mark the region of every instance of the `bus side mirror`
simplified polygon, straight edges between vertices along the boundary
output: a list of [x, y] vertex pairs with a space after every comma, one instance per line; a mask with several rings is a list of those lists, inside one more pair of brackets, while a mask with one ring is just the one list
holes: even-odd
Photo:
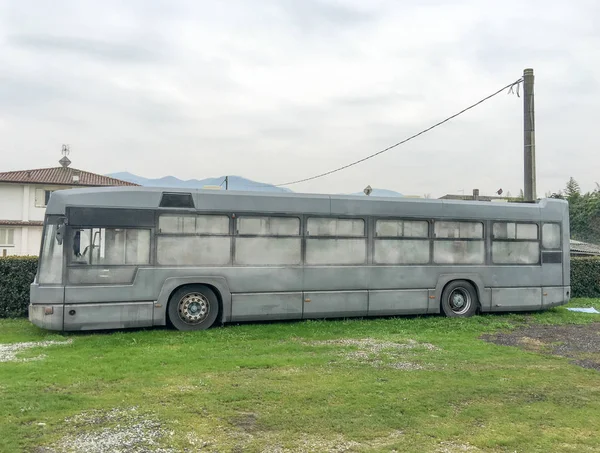
[[56, 235], [55, 235], [57, 243], [61, 246], [64, 240], [64, 237], [66, 229], [66, 227], [64, 223], [59, 225], [58, 226], [56, 231]]

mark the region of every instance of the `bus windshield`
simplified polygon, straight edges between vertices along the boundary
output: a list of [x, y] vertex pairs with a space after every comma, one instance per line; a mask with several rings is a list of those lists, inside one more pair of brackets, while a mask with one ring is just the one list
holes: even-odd
[[57, 217], [48, 217], [45, 225], [40, 260], [38, 275], [38, 283], [43, 284], [62, 284], [62, 270], [63, 242], [61, 239], [61, 233], [64, 223], [64, 219]]

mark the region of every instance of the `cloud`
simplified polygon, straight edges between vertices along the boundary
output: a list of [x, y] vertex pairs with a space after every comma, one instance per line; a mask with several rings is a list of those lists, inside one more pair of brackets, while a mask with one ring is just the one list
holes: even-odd
[[43, 34], [34, 35], [26, 34], [8, 36], [8, 43], [17, 47], [39, 53], [57, 52], [62, 53], [69, 53], [76, 57], [81, 57], [120, 62], [156, 62], [164, 58], [150, 42], [136, 45], [130, 43], [91, 39], [83, 37], [63, 36]]
[[[594, 101], [600, 94], [600, 61], [596, 56], [600, 41], [598, 2], [522, 2], [513, 0], [503, 3], [470, 0], [397, 2], [393, 0], [276, 0], [215, 2], [201, 1], [134, 0], [130, 2], [111, 0], [98, 4], [75, 0], [0, 2], [0, 119], [4, 149], [12, 151], [2, 170], [55, 165], [63, 142], [71, 144], [73, 162], [79, 167], [101, 173], [125, 169], [151, 178], [171, 174], [185, 179], [231, 174], [277, 183], [299, 179], [336, 168], [389, 146], [449, 116], [517, 78], [527, 66], [536, 72], [537, 167], [539, 193], [562, 187], [571, 175], [586, 189], [592, 189], [600, 159], [594, 145], [598, 142]], [[522, 98], [502, 94], [435, 130], [363, 164], [293, 189], [298, 191], [357, 192], [368, 184], [405, 193], [441, 195], [461, 189], [480, 188], [482, 195], [502, 188], [516, 194], [522, 186]]]

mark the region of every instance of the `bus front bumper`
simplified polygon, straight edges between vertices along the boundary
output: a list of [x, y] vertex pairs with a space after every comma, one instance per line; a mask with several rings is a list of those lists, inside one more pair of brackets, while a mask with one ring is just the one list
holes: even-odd
[[63, 303], [64, 295], [64, 286], [41, 286], [35, 282], [30, 285], [29, 321], [39, 327], [50, 330], [63, 330], [63, 315], [64, 307]]
[[35, 325], [44, 329], [51, 330], [63, 330], [63, 305], [37, 304], [29, 304], [29, 321]]

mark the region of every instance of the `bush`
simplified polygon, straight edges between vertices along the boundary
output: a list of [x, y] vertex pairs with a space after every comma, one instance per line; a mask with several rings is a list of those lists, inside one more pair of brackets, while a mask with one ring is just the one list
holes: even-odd
[[571, 285], [572, 297], [577, 298], [577, 297], [600, 298], [600, 257], [591, 257], [587, 258], [571, 258]]
[[30, 256], [25, 257], [17, 256], [12, 257], [0, 257], [0, 318], [5, 318], [26, 317], [28, 313], [30, 286], [34, 279], [37, 268], [38, 258]]

